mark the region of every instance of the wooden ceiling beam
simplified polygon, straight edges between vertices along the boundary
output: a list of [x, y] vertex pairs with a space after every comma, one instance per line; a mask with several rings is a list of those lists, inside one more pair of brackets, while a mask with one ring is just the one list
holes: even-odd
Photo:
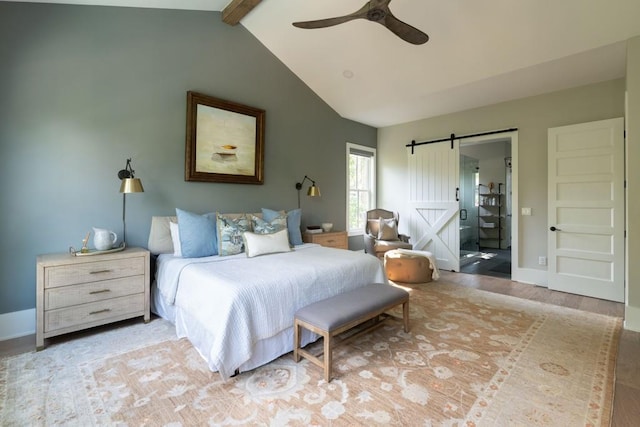
[[237, 24], [261, 2], [261, 0], [233, 0], [222, 10], [222, 21], [228, 24], [233, 26]]

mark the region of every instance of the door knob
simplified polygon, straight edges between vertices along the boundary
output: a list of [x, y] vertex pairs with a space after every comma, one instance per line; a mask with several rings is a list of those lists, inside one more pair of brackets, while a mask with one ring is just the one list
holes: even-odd
[[559, 229], [554, 226], [551, 226], [550, 229], [550, 231], [554, 231], [552, 232], [559, 231], [563, 231]]

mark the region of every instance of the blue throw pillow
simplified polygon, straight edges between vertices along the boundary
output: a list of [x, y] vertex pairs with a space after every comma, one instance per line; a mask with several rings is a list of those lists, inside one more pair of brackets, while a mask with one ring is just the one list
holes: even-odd
[[[301, 230], [300, 231], [301, 221], [301, 209], [295, 209], [287, 212], [287, 226], [290, 245], [299, 245], [303, 244]], [[281, 215], [281, 211], [277, 211], [265, 208], [262, 208], [262, 212], [263, 220], [270, 222]]]
[[181, 246], [182, 256], [186, 258], [195, 258], [216, 255], [218, 254], [218, 250], [216, 226], [216, 217], [215, 213], [209, 213], [204, 215], [200, 215], [179, 209], [176, 209]]

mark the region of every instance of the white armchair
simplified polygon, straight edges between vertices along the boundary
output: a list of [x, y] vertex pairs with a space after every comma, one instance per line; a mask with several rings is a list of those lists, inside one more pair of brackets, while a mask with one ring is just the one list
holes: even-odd
[[366, 225], [365, 224], [364, 242], [365, 252], [373, 255], [379, 258], [383, 258], [385, 252], [395, 249], [412, 249], [412, 245], [409, 243], [410, 237], [406, 235], [400, 234], [398, 232], [399, 214], [383, 209], [375, 209], [367, 212]]

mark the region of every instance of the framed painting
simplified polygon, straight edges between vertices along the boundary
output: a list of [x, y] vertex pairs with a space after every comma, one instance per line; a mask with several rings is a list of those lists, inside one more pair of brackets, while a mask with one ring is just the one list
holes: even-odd
[[185, 164], [185, 181], [194, 181], [230, 183], [263, 184], [264, 164], [264, 132], [265, 110], [255, 108], [191, 91], [187, 91], [187, 122]]

